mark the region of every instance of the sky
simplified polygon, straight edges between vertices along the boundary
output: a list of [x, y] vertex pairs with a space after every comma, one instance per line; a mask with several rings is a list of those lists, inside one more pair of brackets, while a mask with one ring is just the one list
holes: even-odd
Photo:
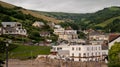
[[106, 7], [116, 6], [120, 6], [120, 0], [0, 0], [2, 1], [16, 5], [24, 8], [29, 9], [41, 11], [56, 12], [61, 12], [76, 13], [90, 13], [95, 12], [102, 9]]

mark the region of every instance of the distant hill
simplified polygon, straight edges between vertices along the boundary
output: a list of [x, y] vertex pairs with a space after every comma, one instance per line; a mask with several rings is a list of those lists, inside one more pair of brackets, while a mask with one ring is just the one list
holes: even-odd
[[[55, 12], [48, 12], [34, 11], [40, 14], [43, 14], [49, 17], [58, 18], [56, 19], [64, 20], [66, 22], [70, 22], [71, 24], [71, 22], [75, 24], [76, 24], [83, 29], [91, 28], [96, 29], [100, 29], [104, 30], [104, 28], [109, 27], [106, 25], [108, 25], [114, 21], [114, 20], [119, 19], [120, 19], [120, 7], [116, 6], [112, 6], [112, 7], [105, 8], [94, 13], [86, 13], [82, 14], [74, 13], [69, 13]], [[116, 32], [120, 32], [120, 31], [116, 31]], [[64, 24], [66, 24], [65, 22]]]
[[[19, 7], [17, 7], [13, 5], [6, 3], [0, 1], [0, 4], [5, 7], [15, 9], [18, 11], [20, 11], [24, 14], [28, 15], [28, 14], [32, 16], [40, 19], [46, 22], [51, 22], [58, 23], [62, 25], [64, 27], [68, 26], [68, 27], [70, 26], [74, 29], [87, 29], [91, 28], [96, 29], [102, 29], [104, 32], [106, 27], [107, 28], [109, 24], [113, 22], [114, 20], [119, 19], [120, 19], [119, 16], [120, 18], [120, 7], [114, 6], [106, 8], [105, 8], [94, 13], [71, 13], [55, 12], [45, 12], [41, 11], [29, 10]], [[14, 19], [16, 18], [12, 17], [10, 18]], [[73, 28], [76, 27], [78, 28]], [[20, 19], [19, 21], [21, 21]], [[116, 32], [118, 32], [117, 30]], [[64, 23], [61, 23], [62, 22]], [[74, 25], [76, 26], [73, 26]]]

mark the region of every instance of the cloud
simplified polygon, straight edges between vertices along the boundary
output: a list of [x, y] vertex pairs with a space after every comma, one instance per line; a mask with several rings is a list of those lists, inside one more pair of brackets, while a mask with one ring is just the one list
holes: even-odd
[[120, 6], [120, 0], [2, 0], [2, 1], [10, 3], [16, 5], [23, 7], [27, 9], [37, 10], [41, 11], [45, 11], [58, 12], [64, 12], [79, 13], [88, 13], [97, 11], [106, 7], [115, 6]]

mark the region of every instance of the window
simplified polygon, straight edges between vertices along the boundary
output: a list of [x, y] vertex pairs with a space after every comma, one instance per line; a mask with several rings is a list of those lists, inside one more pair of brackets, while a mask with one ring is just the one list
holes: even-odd
[[81, 61], [80, 57], [79, 60], [80, 61]]
[[100, 46], [99, 49], [100, 50], [101, 50]]
[[6, 27], [12, 27], [10, 25], [6, 25]]
[[89, 47], [87, 47], [87, 51], [89, 51]]
[[89, 57], [89, 53], [87, 53], [88, 58]]
[[80, 46], [79, 48], [79, 52], [81, 50]]
[[97, 46], [96, 49], [97, 51]]
[[58, 47], [57, 50], [62, 50], [62, 48], [60, 47]]
[[72, 53], [72, 56], [74, 56], [74, 53]]
[[74, 47], [72, 47], [72, 50], [74, 50]]
[[100, 51], [99, 54], [100, 56]]
[[92, 49], [93, 51], [93, 46]]
[[83, 53], [84, 58], [86, 55], [86, 53]]
[[93, 56], [93, 53], [91, 53], [91, 56]]
[[56, 50], [56, 48], [53, 48], [53, 50]]
[[5, 31], [5, 33], [8, 33], [8, 31]]
[[96, 51], [95, 56], [97, 56], [97, 52]]
[[12, 31], [9, 31], [9, 33], [12, 33]]
[[79, 57], [81, 57], [81, 53], [79, 53]]

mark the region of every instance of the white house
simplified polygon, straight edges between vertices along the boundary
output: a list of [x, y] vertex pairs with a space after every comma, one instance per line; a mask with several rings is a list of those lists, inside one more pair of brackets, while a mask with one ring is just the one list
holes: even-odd
[[120, 34], [116, 33], [118, 34], [110, 34], [109, 37], [109, 49], [113, 46], [115, 42], [120, 42]]
[[62, 28], [60, 25], [55, 25], [53, 26], [57, 29]]
[[70, 57], [73, 58], [74, 61], [96, 61], [104, 59], [104, 56], [108, 55], [108, 50], [102, 50], [101, 45], [70, 45]]
[[59, 54], [61, 56], [69, 56], [69, 52], [70, 54], [69, 50], [69, 46], [68, 45], [70, 44], [61, 44], [63, 45], [52, 46], [51, 52]]
[[16, 34], [23, 35], [27, 36], [27, 32], [26, 29], [24, 29], [22, 28], [22, 24], [18, 22], [2, 22], [2, 34]]
[[[101, 45], [100, 44], [96, 45], [89, 45], [77, 44], [77, 43], [73, 45], [72, 44], [68, 44], [64, 45], [66, 44], [56, 46], [52, 46], [51, 52], [53, 53], [54, 51], [57, 55], [58, 54], [62, 56], [67, 57], [75, 61], [96, 61], [104, 59], [105, 56], [108, 55], [108, 50], [103, 50]], [[65, 54], [66, 51], [66, 56]]]

